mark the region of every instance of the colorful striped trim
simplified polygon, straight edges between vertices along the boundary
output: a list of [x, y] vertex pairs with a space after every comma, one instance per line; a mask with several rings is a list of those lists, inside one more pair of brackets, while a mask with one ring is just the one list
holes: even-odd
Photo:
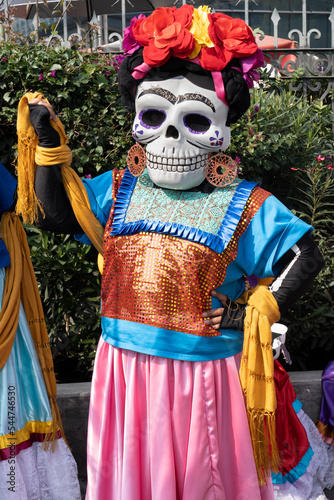
[[[44, 442], [46, 434], [40, 433], [31, 433], [29, 439], [20, 443], [16, 444], [16, 442], [13, 438], [13, 442], [9, 442], [10, 446], [6, 448], [0, 450], [0, 462], [4, 460], [8, 460], [18, 455], [21, 451], [31, 447], [34, 442], [40, 442], [40, 443]], [[56, 438], [59, 439], [62, 437], [59, 429], [56, 434]]]
[[310, 445], [307, 451], [302, 458], [296, 467], [283, 476], [281, 473], [271, 473], [272, 477], [272, 482], [275, 484], [284, 484], [288, 482], [293, 483], [299, 479], [306, 471], [314, 454], [314, 453]]
[[205, 231], [180, 224], [167, 222], [155, 221], [145, 219], [135, 222], [125, 223], [126, 214], [137, 180], [127, 168], [122, 180], [114, 207], [113, 221], [111, 227], [111, 236], [129, 235], [144, 231], [166, 234], [204, 245], [208, 247], [217, 253], [222, 253], [230, 241], [236, 228], [251, 193], [257, 183], [246, 181], [242, 181], [236, 189], [235, 193], [229, 205], [223, 221], [217, 235], [214, 235]]
[[51, 431], [52, 427], [52, 421], [40, 422], [42, 421], [28, 421], [23, 429], [15, 430], [5, 435], [0, 436], [0, 450], [8, 448], [10, 446], [12, 446], [7, 443], [12, 443], [14, 440], [16, 445], [17, 445], [30, 439], [31, 434], [47, 434]]
[[[280, 473], [272, 473], [272, 480], [274, 484], [284, 484], [288, 482], [292, 483], [299, 479], [306, 471], [314, 454], [314, 453], [310, 445], [308, 449], [299, 463], [294, 468], [284, 475]], [[302, 408], [302, 403], [296, 398], [292, 404], [294, 410], [297, 414]]]

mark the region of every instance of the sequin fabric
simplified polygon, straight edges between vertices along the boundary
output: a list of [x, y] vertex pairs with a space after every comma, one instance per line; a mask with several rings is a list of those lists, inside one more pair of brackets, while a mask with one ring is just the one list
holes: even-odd
[[203, 323], [202, 312], [211, 308], [211, 299], [210, 292], [222, 284], [226, 274], [227, 267], [237, 254], [239, 240], [255, 213], [270, 194], [256, 186], [247, 201], [240, 220], [230, 241], [223, 253], [218, 254], [206, 246], [169, 235], [150, 232], [142, 232], [126, 236], [112, 236], [111, 230], [113, 215], [112, 211], [106, 227], [104, 241], [104, 269], [102, 279], [102, 316], [145, 324], [169, 330], [179, 331], [195, 335], [213, 337], [221, 334]]
[[144, 219], [154, 221], [170, 222], [192, 227], [212, 234], [217, 235], [220, 226], [229, 204], [235, 192], [236, 188], [241, 181], [237, 179], [228, 186], [223, 189], [216, 188], [211, 194], [197, 192], [155, 189], [146, 171], [138, 180], [131, 198], [131, 202], [128, 208], [124, 224], [132, 222], [139, 221]]

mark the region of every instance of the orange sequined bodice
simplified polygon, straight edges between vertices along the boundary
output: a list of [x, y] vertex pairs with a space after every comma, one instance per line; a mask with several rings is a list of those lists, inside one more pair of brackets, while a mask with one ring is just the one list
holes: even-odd
[[[104, 269], [102, 279], [102, 315], [111, 318], [120, 319], [200, 336], [218, 336], [219, 332], [204, 324], [202, 315], [203, 311], [211, 308], [211, 291], [223, 283], [229, 263], [236, 257], [239, 239], [253, 216], [269, 194], [261, 189], [255, 187], [245, 205], [239, 222], [228, 244], [222, 253], [218, 253], [207, 246], [197, 242], [167, 234], [141, 230], [128, 235], [113, 235], [112, 226], [115, 213], [112, 209], [105, 232], [104, 241]], [[131, 195], [127, 202], [131, 203]]]

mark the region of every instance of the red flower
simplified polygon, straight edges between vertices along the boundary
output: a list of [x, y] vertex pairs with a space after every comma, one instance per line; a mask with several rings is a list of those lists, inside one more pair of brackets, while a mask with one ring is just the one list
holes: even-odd
[[252, 31], [246, 23], [240, 19], [234, 19], [222, 13], [208, 14], [210, 25], [208, 30], [210, 38], [214, 44], [214, 48], [203, 47], [199, 56], [202, 67], [211, 71], [220, 71], [234, 58], [242, 58], [247, 57], [255, 53], [258, 48]]
[[145, 63], [153, 67], [163, 65], [173, 55], [180, 58], [185, 58], [189, 56], [193, 50], [195, 45], [195, 41], [193, 36], [187, 29], [192, 23], [193, 6], [188, 5], [184, 5], [178, 9], [175, 7], [165, 7], [157, 8], [150, 16], [145, 19], [138, 19], [133, 26], [133, 36], [144, 48], [143, 55]]

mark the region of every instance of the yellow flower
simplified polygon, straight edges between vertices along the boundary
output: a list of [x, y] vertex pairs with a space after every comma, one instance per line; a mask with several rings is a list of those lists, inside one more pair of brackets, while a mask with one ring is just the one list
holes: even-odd
[[210, 8], [207, 6], [201, 6], [197, 9], [194, 9], [192, 18], [193, 18], [192, 24], [189, 30], [193, 35], [196, 43], [194, 51], [190, 54], [189, 58], [192, 59], [196, 57], [199, 53], [202, 47], [213, 47], [214, 45], [211, 40], [208, 34], [209, 21], [208, 18], [208, 13], [210, 13]]

